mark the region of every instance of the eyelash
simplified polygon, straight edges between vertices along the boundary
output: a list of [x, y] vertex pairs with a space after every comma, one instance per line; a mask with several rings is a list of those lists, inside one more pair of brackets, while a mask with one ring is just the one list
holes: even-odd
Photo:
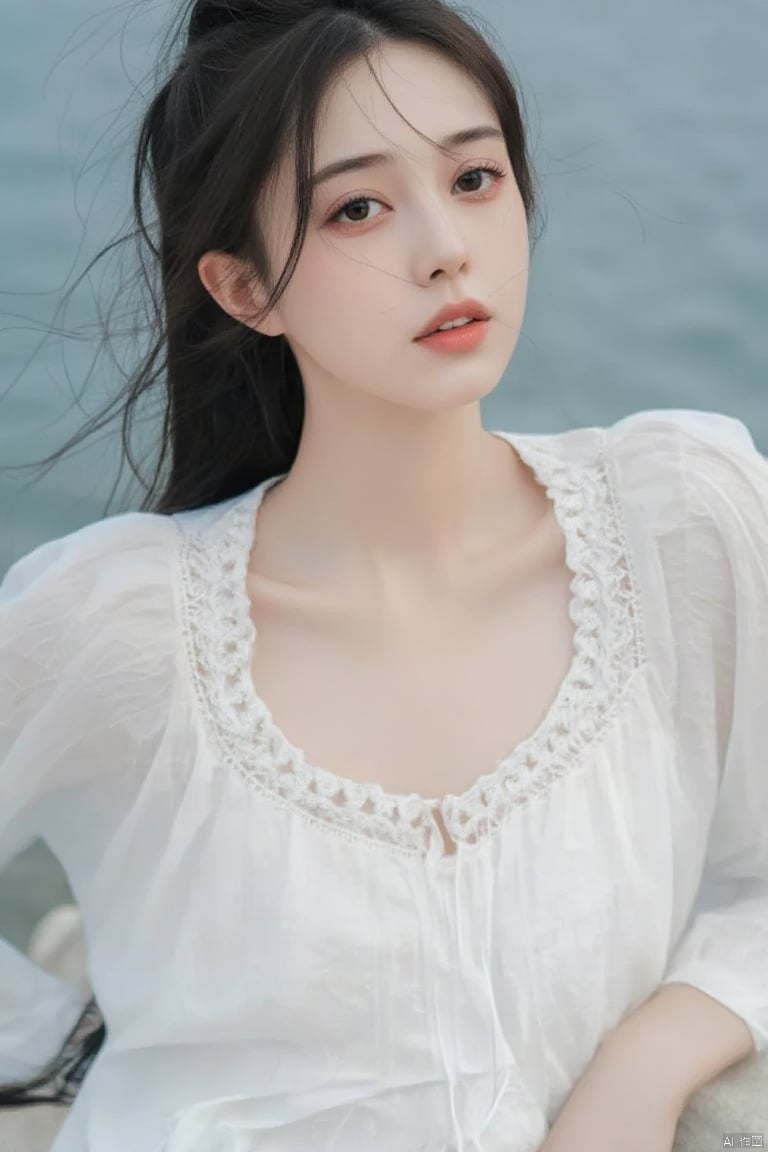
[[[356, 229], [370, 221], [366, 220], [352, 222], [347, 221], [342, 222], [335, 219], [343, 212], [352, 205], [377, 200], [373, 197], [359, 196], [354, 196], [349, 198], [337, 208], [333, 212], [326, 223], [333, 223], [345, 230]], [[497, 182], [507, 175], [506, 169], [497, 163], [489, 162], [482, 166], [470, 168], [457, 177], [457, 181], [468, 175], [478, 172], [487, 172], [497, 177]]]

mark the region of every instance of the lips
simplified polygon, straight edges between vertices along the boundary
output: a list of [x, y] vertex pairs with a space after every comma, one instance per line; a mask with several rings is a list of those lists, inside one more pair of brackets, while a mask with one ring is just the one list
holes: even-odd
[[489, 319], [489, 315], [482, 305], [477, 301], [470, 299], [448, 305], [435, 315], [425, 326], [416, 338], [417, 340], [432, 334], [442, 325], [450, 321], [465, 318], [471, 320], [484, 320]]

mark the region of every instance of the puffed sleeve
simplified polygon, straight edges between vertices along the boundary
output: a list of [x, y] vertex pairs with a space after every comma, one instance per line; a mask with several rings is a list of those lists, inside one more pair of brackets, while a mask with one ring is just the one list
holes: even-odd
[[706, 617], [707, 643], [696, 642], [696, 650], [681, 655], [681, 666], [690, 683], [699, 668], [712, 665], [712, 676], [717, 685], [718, 714], [705, 718], [711, 743], [717, 747], [718, 780], [713, 818], [708, 830], [703, 876], [697, 902], [672, 952], [662, 983], [682, 982], [699, 988], [740, 1016], [749, 1027], [757, 1052], [768, 1051], [768, 462], [757, 449], [747, 428], [739, 420], [715, 413], [689, 411], [668, 414], [680, 427], [679, 462], [689, 517], [678, 569], [684, 569], [689, 611]]
[[[122, 649], [111, 630], [118, 615], [122, 637], [130, 637], [132, 605], [143, 606], [141, 583], [148, 572], [157, 584], [164, 577], [158, 566], [161, 537], [169, 538], [169, 518], [145, 513], [128, 513], [94, 524], [38, 547], [11, 566], [0, 584], [0, 869], [37, 838], [42, 838], [59, 857], [83, 858], [108, 805], [99, 797], [88, 803], [90, 782], [112, 774], [121, 779], [113, 747], [100, 737], [114, 728], [114, 747], [131, 744], [110, 710], [112, 664], [121, 661]], [[32, 1079], [53, 1060], [89, 1002], [82, 990], [40, 968], [11, 944], [0, 937], [0, 1085], [20, 1084]], [[136, 692], [137, 673], [132, 668], [124, 697]], [[134, 634], [129, 642], [141, 647], [141, 637]], [[95, 731], [94, 743], [88, 743], [87, 728]], [[156, 622], [144, 619], [142, 628], [152, 628]]]

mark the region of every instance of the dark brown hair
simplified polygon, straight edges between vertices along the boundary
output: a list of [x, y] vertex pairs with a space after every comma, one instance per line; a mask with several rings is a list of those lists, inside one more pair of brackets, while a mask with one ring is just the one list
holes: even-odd
[[[172, 48], [181, 34], [182, 51], [168, 53], [169, 66], [138, 128], [133, 182], [134, 230], [102, 251], [95, 260], [125, 241], [138, 241], [139, 285], [146, 289], [151, 345], [120, 393], [57, 452], [41, 461], [49, 467], [117, 413], [122, 415], [122, 450], [146, 493], [140, 510], [167, 514], [220, 502], [249, 490], [264, 479], [290, 470], [298, 449], [304, 414], [303, 385], [298, 365], [284, 337], [265, 337], [223, 311], [202, 285], [196, 265], [204, 252], [215, 249], [243, 257], [272, 292], [257, 320], [277, 303], [295, 268], [308, 225], [316, 111], [328, 86], [350, 63], [369, 58], [388, 40], [430, 47], [458, 65], [479, 84], [496, 111], [530, 228], [535, 216], [534, 183], [517, 89], [476, 12], [435, 0], [199, 0], [184, 7]], [[35, 1082], [0, 1091], [0, 1106], [69, 1101], [105, 1038], [105, 1028], [94, 999], [57, 1057]], [[265, 223], [253, 210], [281, 158], [294, 145], [298, 223], [286, 265], [275, 282], [266, 256]], [[130, 440], [136, 408], [155, 389], [163, 400], [159, 455], [151, 480], [145, 481], [134, 460]], [[148, 220], [147, 191], [157, 219]]]

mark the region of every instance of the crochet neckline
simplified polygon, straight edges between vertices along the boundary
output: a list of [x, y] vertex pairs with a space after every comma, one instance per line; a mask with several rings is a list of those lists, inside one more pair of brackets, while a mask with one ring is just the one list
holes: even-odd
[[267, 491], [288, 473], [267, 478], [233, 502], [211, 529], [187, 532], [180, 556], [183, 607], [190, 668], [199, 701], [224, 760], [272, 800], [337, 833], [371, 845], [384, 844], [407, 854], [444, 854], [443, 838], [432, 810], [438, 810], [456, 850], [448, 859], [486, 841], [512, 810], [549, 790], [565, 773], [577, 771], [644, 657], [635, 585], [604, 454], [604, 435], [596, 458], [585, 463], [567, 460], [559, 436], [492, 432], [513, 446], [546, 490], [565, 541], [565, 561], [572, 574], [569, 613], [575, 626], [573, 659], [544, 718], [534, 731], [461, 793], [439, 797], [389, 792], [379, 783], [355, 781], [309, 762], [305, 753], [277, 726], [264, 699], [257, 693], [251, 672], [251, 656], [258, 639], [247, 591], [247, 569], [260, 506]]

